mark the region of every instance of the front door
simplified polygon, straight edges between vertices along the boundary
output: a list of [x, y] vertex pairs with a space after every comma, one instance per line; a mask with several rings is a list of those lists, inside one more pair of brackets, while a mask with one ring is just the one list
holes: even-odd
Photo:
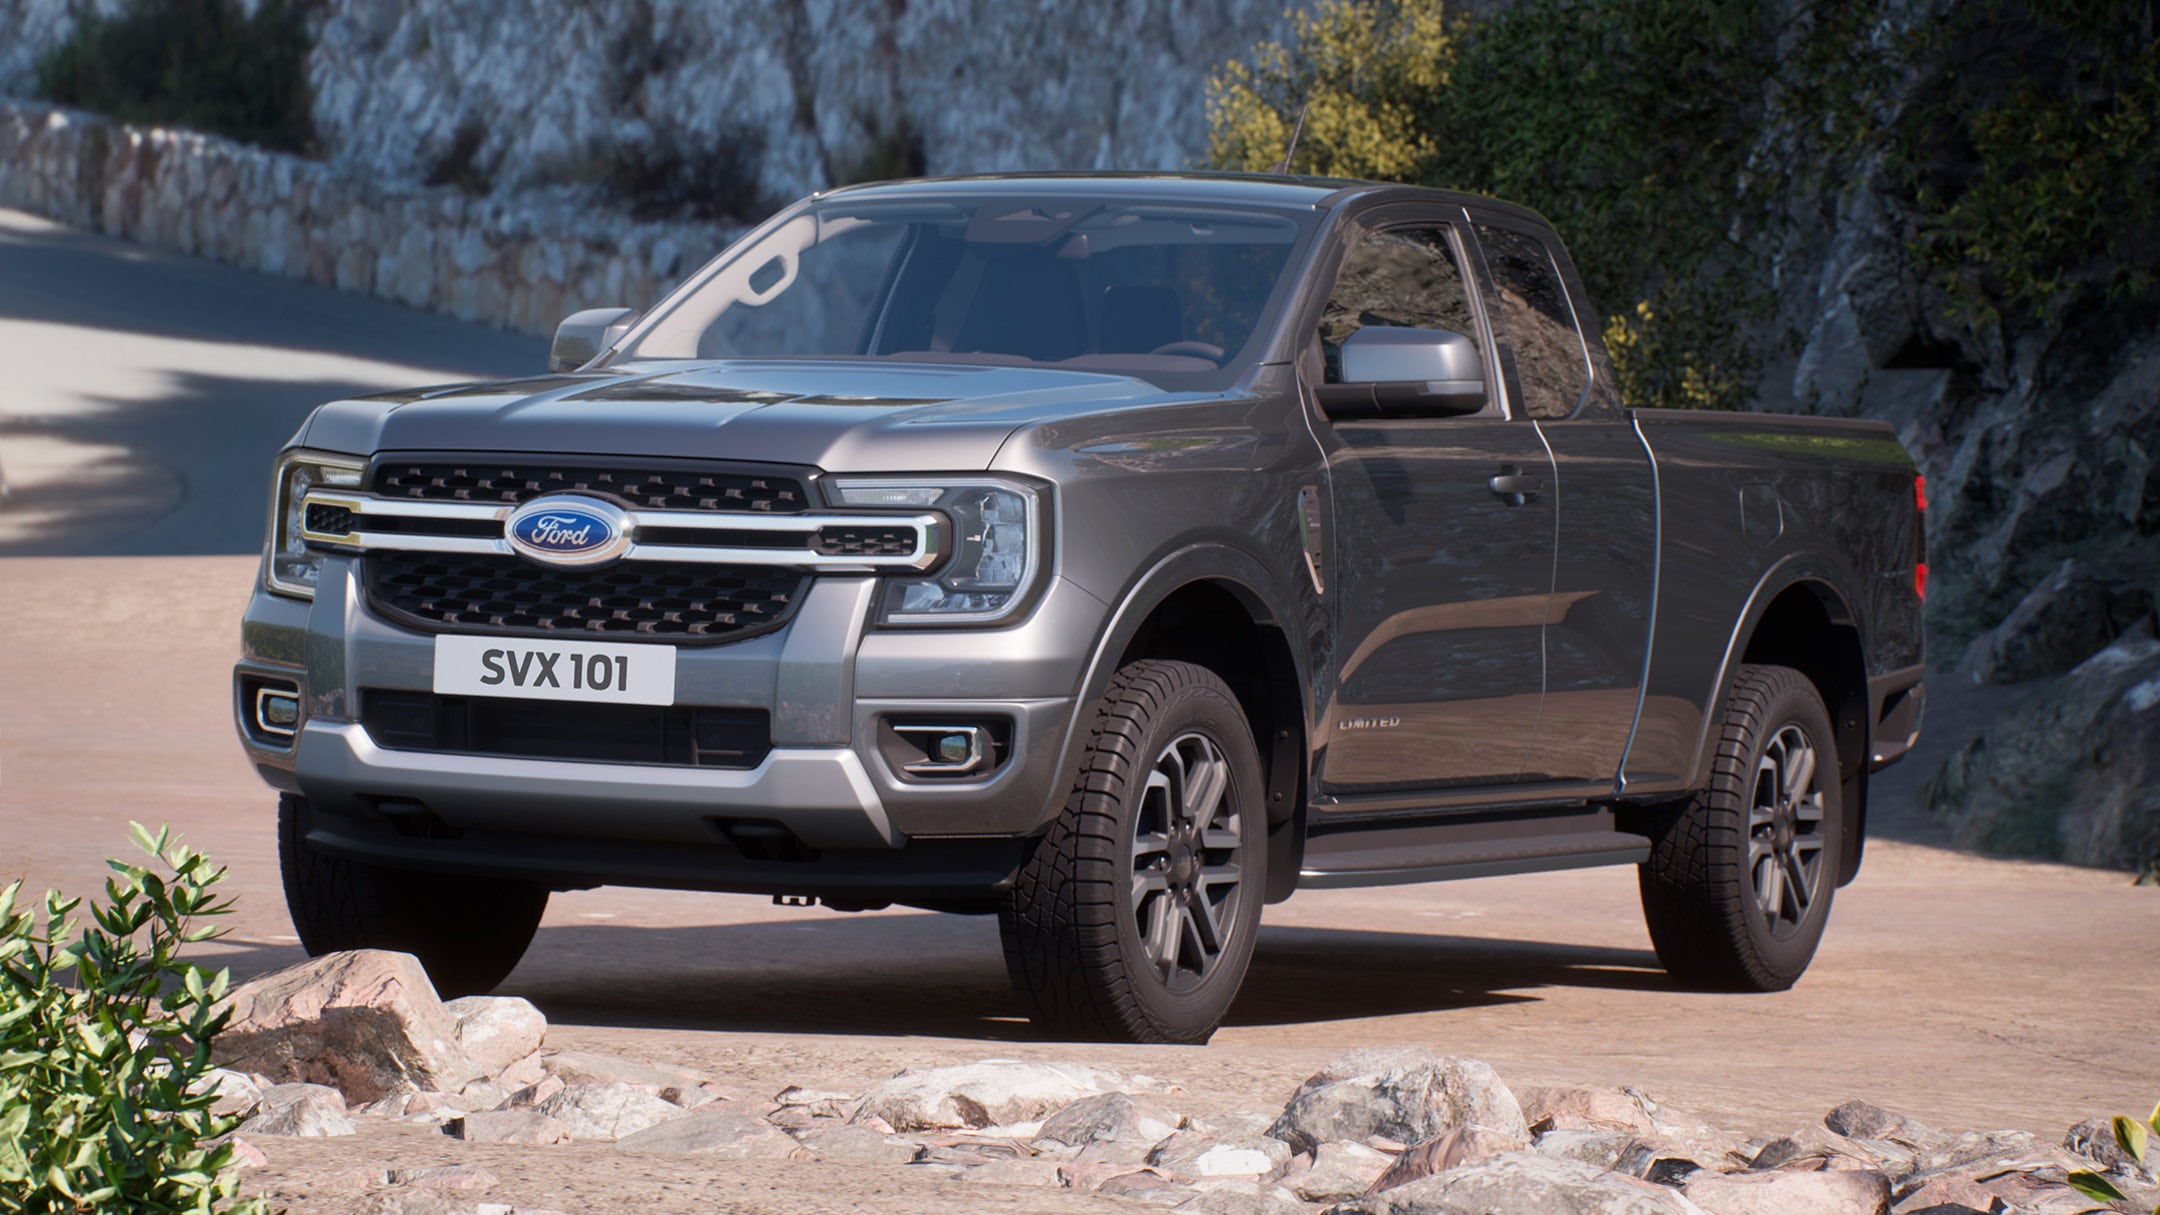
[[[1315, 426], [1329, 452], [1334, 560], [1332, 586], [1337, 639], [1334, 695], [1324, 721], [1323, 790], [1337, 795], [1509, 783], [1522, 777], [1541, 707], [1544, 627], [1552, 591], [1555, 525], [1552, 460], [1531, 421], [1506, 417], [1490, 385], [1486, 412], [1457, 418], [1321, 421]], [[1478, 339], [1481, 323], [1466, 287], [1458, 244], [1446, 224], [1417, 224], [1367, 231], [1347, 251], [1319, 325], [1322, 375], [1337, 375], [1336, 349], [1348, 334], [1367, 324], [1447, 329]]]

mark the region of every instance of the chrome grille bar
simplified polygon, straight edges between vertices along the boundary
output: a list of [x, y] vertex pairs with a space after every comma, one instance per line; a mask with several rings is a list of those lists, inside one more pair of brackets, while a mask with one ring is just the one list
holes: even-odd
[[[632, 542], [621, 559], [790, 568], [834, 572], [879, 569], [926, 570], [943, 556], [944, 516], [934, 513], [901, 514], [867, 513], [772, 514], [628, 510]], [[387, 550], [470, 555], [518, 553], [502, 534], [505, 523], [521, 505], [415, 500], [317, 489], [303, 495], [301, 536], [307, 543], [361, 550]], [[824, 529], [899, 529], [913, 535], [911, 552], [837, 555], [819, 552], [815, 546]], [[661, 544], [638, 541], [638, 533], [656, 529], [680, 532], [753, 533], [799, 537], [795, 545], [751, 546], [673, 542]], [[492, 525], [492, 534], [449, 535], [370, 528], [371, 520]], [[318, 531], [305, 521], [317, 505], [350, 513], [352, 527], [343, 533]]]

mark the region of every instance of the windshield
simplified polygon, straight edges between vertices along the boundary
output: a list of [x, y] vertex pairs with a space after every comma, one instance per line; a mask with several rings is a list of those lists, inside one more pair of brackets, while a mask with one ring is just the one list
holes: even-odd
[[1182, 203], [1005, 197], [932, 201], [843, 197], [807, 207], [728, 255], [672, 300], [622, 357], [672, 359], [831, 357], [1055, 367], [1131, 374], [1176, 384], [1223, 382], [1246, 361], [1294, 249], [1314, 219], [1309, 214]]

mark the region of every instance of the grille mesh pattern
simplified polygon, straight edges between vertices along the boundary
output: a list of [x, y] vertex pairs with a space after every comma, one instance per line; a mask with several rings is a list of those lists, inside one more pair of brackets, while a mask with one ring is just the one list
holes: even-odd
[[726, 512], [792, 513], [806, 509], [803, 484], [791, 477], [762, 474], [684, 470], [602, 468], [550, 463], [412, 462], [390, 461], [379, 465], [373, 482], [376, 494], [420, 500], [515, 504], [550, 491], [610, 494], [645, 509]]
[[916, 553], [916, 535], [913, 529], [902, 527], [826, 527], [817, 532], [815, 548], [818, 553], [829, 556], [907, 556]]
[[343, 507], [313, 502], [306, 507], [305, 523], [308, 530], [324, 534], [345, 535], [353, 531], [357, 518], [353, 511]]
[[729, 640], [765, 630], [784, 621], [800, 598], [805, 577], [797, 572], [696, 564], [625, 562], [599, 571], [546, 569], [510, 556], [461, 556], [383, 551], [365, 559], [366, 588], [378, 611], [430, 630], [465, 630], [581, 638], [626, 637], [671, 638], [688, 642]]

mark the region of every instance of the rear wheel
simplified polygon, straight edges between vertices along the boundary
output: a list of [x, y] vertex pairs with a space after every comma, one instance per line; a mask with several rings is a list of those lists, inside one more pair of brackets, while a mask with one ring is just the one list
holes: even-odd
[[1830, 912], [1843, 841], [1842, 780], [1832, 724], [1816, 689], [1804, 675], [1787, 667], [1742, 666], [1727, 706], [1709, 788], [1659, 810], [1652, 825], [1653, 850], [1638, 872], [1648, 928], [1659, 959], [1675, 979], [1690, 985], [1722, 990], [1770, 991], [1788, 989], [1809, 966]]
[[417, 955], [443, 999], [486, 993], [510, 974], [530, 944], [549, 900], [548, 889], [529, 883], [402, 870], [320, 852], [305, 843], [305, 820], [309, 810], [303, 799], [286, 794], [279, 805], [280, 871], [288, 908], [301, 944], [311, 957], [344, 950], [381, 949]]
[[1009, 972], [1037, 1028], [1047, 1035], [1076, 1039], [1176, 1043], [1206, 1042], [1228, 1011], [1250, 962], [1264, 894], [1266, 828], [1259, 761], [1251, 730], [1233, 694], [1212, 672], [1191, 663], [1150, 660], [1123, 667], [1098, 705], [1093, 731], [1066, 808], [1033, 849], [999, 915]]

